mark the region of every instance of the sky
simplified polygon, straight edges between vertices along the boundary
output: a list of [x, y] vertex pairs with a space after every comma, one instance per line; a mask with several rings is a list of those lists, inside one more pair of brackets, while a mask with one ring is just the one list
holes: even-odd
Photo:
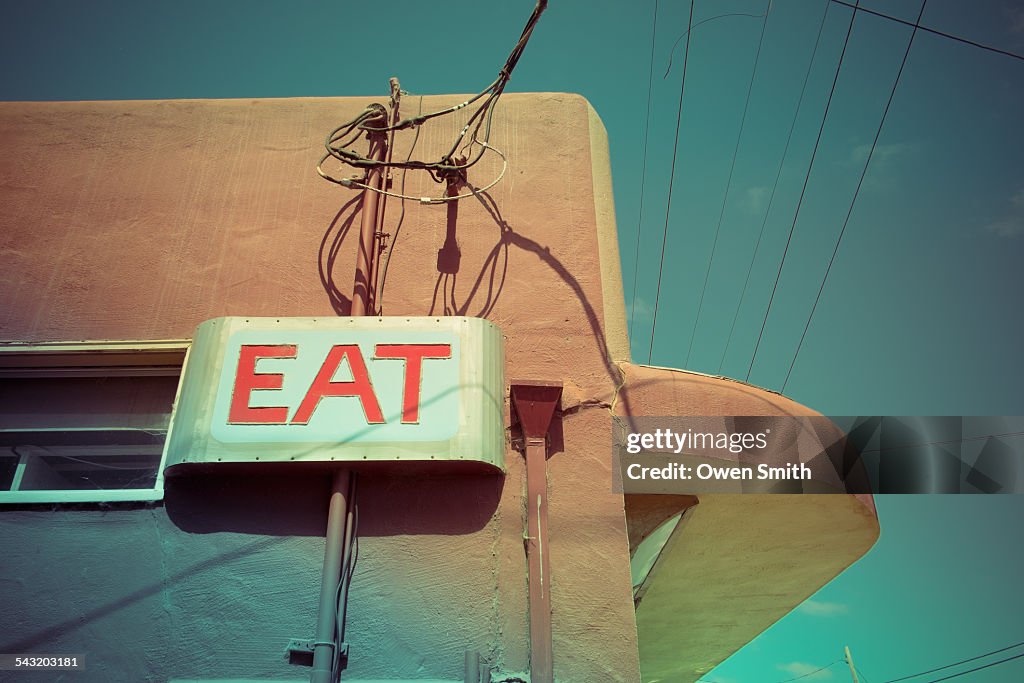
[[[916, 35], [845, 230], [843, 224], [909, 41], [911, 28], [859, 12], [843, 52], [852, 10], [825, 0], [777, 0], [770, 9], [760, 0], [696, 0], [693, 24], [690, 40], [681, 115], [679, 107], [689, 1], [659, 0], [652, 58], [653, 1], [551, 0], [507, 90], [580, 92], [591, 101], [608, 129], [624, 282], [634, 360], [748, 379], [831, 415], [1024, 415], [1024, 319], [1019, 312], [1024, 279], [1024, 62], [924, 32]], [[5, 4], [0, 28], [0, 100], [62, 100], [386, 95], [388, 76], [396, 75], [410, 93], [474, 93], [492, 81], [532, 10], [531, 0], [363, 3], [316, 1], [40, 1]], [[868, 683], [876, 683], [1024, 641], [1024, 553], [1019, 539], [1024, 496], [880, 496], [881, 539], [869, 554], [800, 608], [705, 677], [718, 683], [777, 682], [831, 663], [848, 644]], [[1024, 53], [1024, 3], [1019, 0], [929, 0], [921, 24], [1011, 52]], [[1024, 679], [1024, 659], [954, 679], [987, 683]], [[920, 8], [918, 0], [865, 0], [864, 5], [913, 22]], [[801, 680], [848, 680], [849, 672], [835, 666]], [[821, 122], [842, 52], [844, 57], [823, 127]]]

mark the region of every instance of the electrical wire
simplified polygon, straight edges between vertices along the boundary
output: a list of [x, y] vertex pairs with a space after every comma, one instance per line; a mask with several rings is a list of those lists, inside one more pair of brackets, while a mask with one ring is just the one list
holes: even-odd
[[795, 128], [805, 95], [806, 89], [820, 42], [831, 1], [825, 0], [823, 4], [824, 8], [813, 50], [807, 68], [782, 154], [756, 242], [746, 274], [739, 301], [736, 308], [727, 339], [718, 368], [717, 374], [721, 374], [724, 363], [735, 329], [745, 296], [748, 288], [753, 266], [756, 260], [774, 200]]
[[992, 438], [1004, 438], [1020, 436], [1024, 436], [1024, 431], [995, 433], [959, 439], [942, 440], [895, 445], [882, 448], [862, 449], [859, 454], [875, 452], [880, 452], [936, 445], [944, 445], [957, 444], [985, 440]]
[[675, 170], [677, 158], [681, 116], [687, 69], [688, 56], [690, 41], [689, 37], [692, 24], [694, 5], [694, 0], [691, 0], [683, 67], [675, 132], [673, 152], [666, 207], [666, 214], [657, 284], [657, 288], [653, 314], [648, 360], [649, 364], [652, 359], [661, 286], [666, 246]]
[[348, 533], [348, 521], [346, 521], [346, 534], [349, 538], [345, 555], [342, 559], [341, 570], [336, 591], [335, 604], [336, 608], [335, 619], [335, 640], [333, 650], [332, 672], [331, 677], [332, 681], [339, 681], [342, 668], [341, 655], [341, 648], [344, 642], [347, 613], [348, 595], [358, 556], [358, 506], [355, 501], [357, 492], [357, 476], [353, 473], [350, 480], [347, 495], [349, 509], [345, 517], [352, 517], [351, 534]]
[[768, 0], [768, 4], [765, 12], [755, 56], [754, 64], [746, 93], [739, 129], [732, 157], [719, 217], [714, 234], [710, 257], [707, 266], [689, 343], [684, 367], [688, 367], [691, 355], [697, 327], [698, 327], [712, 267], [729, 194], [731, 189], [733, 176], [745, 126], [753, 85], [755, 81], [772, 1]]
[[643, 154], [639, 210], [635, 250], [632, 296], [630, 311], [629, 333], [633, 328], [636, 299], [640, 241], [642, 227], [647, 159], [652, 92], [654, 59], [656, 39], [658, 4], [658, 0], [655, 0], [654, 5], [653, 24], [651, 40], [651, 49], [647, 101], [647, 107], [644, 130]]
[[781, 681], [777, 681], [776, 683], [789, 683], [809, 677], [828, 669], [844, 661], [845, 660], [840, 659], [819, 668], [801, 675]]
[[501, 158], [503, 163], [501, 171], [497, 177], [484, 187], [475, 189], [468, 193], [459, 195], [445, 195], [438, 197], [415, 197], [376, 188], [353, 179], [337, 179], [329, 178], [317, 168], [321, 175], [327, 179], [347, 187], [357, 188], [374, 192], [380, 195], [405, 200], [417, 201], [423, 204], [441, 204], [452, 201], [473, 197], [490, 189], [502, 180], [507, 170], [508, 163], [506, 155], [498, 149], [482, 141], [477, 141], [483, 149], [491, 150]]
[[853, 195], [833, 251], [824, 274], [817, 294], [782, 386], [783, 393], [792, 373], [818, 305], [841, 244], [874, 152], [892, 103], [915, 38], [917, 30], [926, 7], [928, 0], [923, 0], [921, 7], [889, 96]]
[[745, 380], [749, 380], [760, 345], [775, 296], [803, 201], [831, 104], [841, 70], [857, 12], [851, 12], [850, 20], [833, 81], [828, 97], [815, 143], [812, 152], [794, 214], [793, 220], [787, 236], [785, 247], [781, 258], [769, 301], [746, 375]]
[[[998, 54], [1019, 60], [1024, 61], [1024, 55], [1022, 55], [988, 45], [980, 43], [952, 34], [924, 26], [917, 25], [917, 29], [942, 37]], [[832, 2], [849, 7], [854, 8], [859, 11], [863, 12], [908, 26], [915, 26], [914, 23], [864, 7], [858, 7], [843, 0], [829, 0]]]
[[[885, 681], [882, 683], [898, 683], [929, 674], [934, 673], [1007, 651], [1024, 645], [1024, 641], [1015, 644], [939, 667], [913, 674]], [[937, 679], [932, 679], [924, 683], [938, 683], [1015, 660], [1024, 657], [1024, 652], [1010, 657]], [[788, 683], [812, 676], [845, 661], [844, 659], [838, 659], [829, 664], [798, 676], [780, 681], [775, 683]], [[866, 678], [860, 668], [856, 667], [857, 673], [868, 683]], [[714, 680], [701, 678], [699, 683], [714, 683]]]
[[704, 24], [715, 20], [730, 17], [739, 17], [760, 18], [765, 17], [765, 14], [735, 13], [728, 13], [718, 15], [702, 20], [691, 26], [682, 34], [678, 37], [669, 52], [669, 59], [663, 79], [667, 77], [671, 70], [675, 50], [680, 40], [689, 35], [691, 31]]
[[[495, 105], [502, 94], [547, 4], [547, 0], [538, 1], [517, 42], [495, 80], [482, 91], [465, 102], [434, 112], [405, 119], [394, 124], [387, 124], [386, 110], [379, 104], [372, 104], [353, 121], [338, 127], [325, 140], [326, 153], [317, 168], [319, 174], [327, 180], [348, 187], [365, 187], [349, 179], [338, 179], [324, 173], [320, 167], [328, 157], [333, 157], [344, 164], [360, 169], [387, 168], [399, 168], [427, 171], [436, 182], [444, 182], [445, 178], [460, 174], [477, 163], [489, 148], [488, 144]], [[436, 163], [409, 159], [403, 162], [387, 161], [369, 158], [338, 143], [351, 131], [357, 129], [372, 136], [420, 125], [430, 119], [459, 111], [482, 99], [481, 103], [469, 118], [449, 150]], [[454, 154], [460, 149], [472, 148], [476, 143], [481, 145], [480, 152], [471, 159], [453, 159]], [[477, 139], [482, 128], [484, 140]], [[470, 141], [464, 144], [468, 135]]]
[[1024, 653], [993, 662], [964, 671], [928, 681], [925, 683], [938, 683], [962, 676], [1015, 660], [1024, 657]]
[[[844, 661], [843, 659], [838, 659], [829, 664], [809, 672], [790, 678], [781, 681], [777, 681], [773, 683], [788, 683], [812, 676], [832, 667]], [[719, 683], [713, 679], [708, 679], [700, 677], [696, 683]]]
[[957, 661], [950, 664], [909, 675], [885, 681], [884, 683], [897, 683], [954, 667], [1007, 651], [1024, 645], [1024, 641], [979, 655]]
[[[381, 278], [379, 287], [376, 297], [376, 304], [379, 314], [383, 316], [383, 300], [389, 264], [403, 225], [406, 213], [405, 199], [401, 199], [400, 213], [390, 245], [382, 257]], [[415, 134], [406, 160], [411, 159], [420, 136], [421, 128], [417, 126], [415, 130]], [[402, 174], [399, 194], [404, 196], [408, 169], [402, 169]], [[418, 109], [421, 113], [424, 97], [420, 94]]]

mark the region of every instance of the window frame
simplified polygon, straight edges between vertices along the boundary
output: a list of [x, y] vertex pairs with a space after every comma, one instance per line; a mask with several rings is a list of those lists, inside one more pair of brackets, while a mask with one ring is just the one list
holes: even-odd
[[[140, 341], [117, 341], [0, 342], [0, 379], [15, 378], [106, 377], [179, 376], [173, 400], [167, 414], [172, 416], [181, 394], [181, 381], [191, 346], [191, 340], [168, 340]], [[164, 470], [173, 424], [170, 420], [164, 440], [154, 484], [151, 488], [82, 490], [71, 489], [27, 490], [0, 490], [0, 505], [129, 502], [158, 502], [164, 498]], [[16, 467], [15, 482], [24, 474], [26, 456], [22, 455]], [[56, 428], [52, 431], [68, 431]]]

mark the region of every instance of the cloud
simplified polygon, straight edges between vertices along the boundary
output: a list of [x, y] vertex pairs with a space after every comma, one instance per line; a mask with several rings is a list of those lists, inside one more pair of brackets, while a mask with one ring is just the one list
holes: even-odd
[[875, 190], [891, 191], [899, 186], [900, 174], [896, 161], [914, 151], [915, 145], [904, 143], [876, 144], [873, 153], [871, 143], [856, 145], [852, 147], [847, 158], [837, 163], [851, 173], [860, 174], [864, 168], [870, 152], [870, 164], [865, 181], [865, 188], [871, 188]]
[[627, 319], [632, 320], [634, 324], [641, 321], [649, 321], [653, 320], [653, 307], [639, 296], [635, 298], [635, 304], [631, 301], [627, 303]]
[[1005, 14], [1009, 21], [1009, 32], [1016, 34], [1024, 34], [1024, 8], [1014, 7], [1005, 9]]
[[763, 211], [768, 195], [768, 188], [764, 186], [754, 186], [746, 189], [743, 196], [740, 201], [740, 204], [743, 209], [754, 214], [759, 214]]
[[786, 664], [778, 665], [779, 669], [792, 675], [804, 677], [803, 680], [810, 681], [831, 679], [833, 675], [829, 668], [802, 662], [792, 662]]
[[[894, 143], [890, 144], [877, 144], [871, 157], [873, 165], [883, 165], [907, 151], [910, 147], [903, 143]], [[855, 147], [851, 150], [849, 164], [860, 166], [866, 161], [871, 148], [871, 144], [862, 144]]]
[[824, 617], [841, 615], [849, 613], [849, 606], [845, 604], [808, 600], [799, 607], [800, 611], [810, 616], [819, 616]]
[[1001, 218], [986, 225], [985, 230], [1003, 238], [1014, 238], [1024, 234], [1024, 188], [1022, 188], [1009, 198], [1009, 209]]

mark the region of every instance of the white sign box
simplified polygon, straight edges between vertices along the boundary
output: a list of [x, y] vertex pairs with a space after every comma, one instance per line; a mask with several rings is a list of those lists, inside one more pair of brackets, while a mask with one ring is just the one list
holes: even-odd
[[168, 437], [167, 468], [176, 470], [186, 463], [325, 461], [474, 461], [503, 469], [504, 427], [503, 338], [499, 329], [484, 319], [460, 317], [260, 318], [227, 317], [210, 320], [198, 326], [188, 357]]

